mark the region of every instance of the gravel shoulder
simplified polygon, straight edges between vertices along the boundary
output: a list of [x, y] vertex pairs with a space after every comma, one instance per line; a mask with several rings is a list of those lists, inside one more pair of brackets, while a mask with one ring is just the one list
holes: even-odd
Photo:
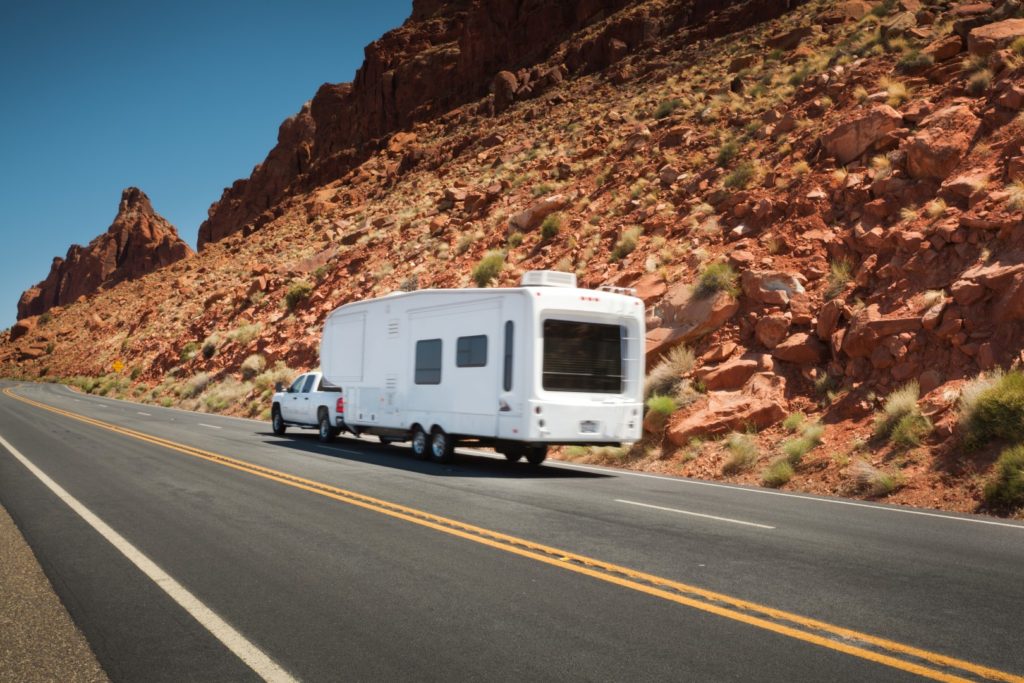
[[77, 682], [104, 682], [109, 680], [83, 636], [60, 601], [27, 543], [6, 510], [0, 505], [0, 634], [0, 680], [27, 683], [50, 681]]

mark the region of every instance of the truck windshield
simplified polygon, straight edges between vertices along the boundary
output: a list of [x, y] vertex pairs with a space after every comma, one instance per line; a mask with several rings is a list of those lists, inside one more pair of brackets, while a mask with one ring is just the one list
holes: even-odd
[[575, 392], [621, 393], [623, 385], [622, 338], [621, 326], [616, 325], [549, 319], [544, 321], [542, 384], [544, 390]]

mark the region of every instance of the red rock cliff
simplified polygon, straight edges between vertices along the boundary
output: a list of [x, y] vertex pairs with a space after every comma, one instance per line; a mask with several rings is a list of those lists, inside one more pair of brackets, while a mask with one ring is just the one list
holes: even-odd
[[[365, 48], [365, 58], [352, 83], [324, 84], [309, 103], [280, 126], [277, 144], [248, 179], [238, 180], [210, 207], [208, 219], [199, 227], [198, 248], [270, 219], [269, 211], [289, 194], [338, 178], [373, 151], [383, 137], [418, 121], [430, 120], [463, 104], [486, 97], [496, 82], [495, 98], [480, 105], [500, 112], [507, 98], [529, 97], [569, 73], [588, 72], [607, 67], [632, 50], [660, 36], [684, 28], [718, 35], [783, 13], [801, 0], [667, 0], [656, 5], [629, 0], [414, 0], [411, 18]], [[604, 20], [606, 25], [596, 35], [570, 40], [578, 31]], [[500, 84], [495, 78], [501, 71], [523, 69], [518, 78], [509, 73]], [[557, 66], [539, 66], [544, 61], [555, 61]]]
[[18, 303], [18, 319], [40, 314], [52, 307], [73, 302], [79, 297], [124, 280], [136, 278], [193, 254], [188, 244], [181, 240], [174, 226], [154, 211], [148, 197], [138, 188], [131, 187], [123, 191], [117, 216], [107, 231], [90, 242], [88, 246], [72, 245], [64, 258], [55, 257], [47, 278], [24, 292]]

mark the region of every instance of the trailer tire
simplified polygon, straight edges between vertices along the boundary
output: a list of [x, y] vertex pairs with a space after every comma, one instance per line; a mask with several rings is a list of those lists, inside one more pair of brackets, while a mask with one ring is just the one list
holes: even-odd
[[454, 444], [450, 436], [441, 428], [436, 428], [432, 431], [430, 446], [430, 452], [432, 459], [438, 462], [448, 462], [451, 458], [454, 452]]
[[272, 409], [272, 415], [271, 420], [273, 433], [279, 436], [285, 434], [287, 429], [280, 412], [280, 409], [278, 405], [274, 405]]
[[415, 458], [419, 460], [424, 460], [429, 456], [430, 450], [430, 438], [421, 426], [417, 425], [412, 429], [411, 444], [411, 449]]
[[318, 416], [318, 440], [323, 443], [328, 443], [332, 441], [336, 435], [335, 429], [330, 423], [330, 419], [328, 411], [322, 409]]
[[522, 448], [517, 446], [509, 446], [502, 450], [502, 453], [510, 463], [515, 463], [521, 460], [524, 456], [524, 452]]
[[526, 448], [525, 455], [527, 462], [532, 465], [537, 466], [544, 462], [547, 456], [547, 445], [541, 445], [539, 446], [530, 446]]

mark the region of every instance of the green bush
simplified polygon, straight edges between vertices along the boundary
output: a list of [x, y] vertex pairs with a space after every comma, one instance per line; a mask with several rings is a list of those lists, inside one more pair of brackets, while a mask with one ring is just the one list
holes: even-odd
[[985, 501], [990, 507], [1005, 510], [1011, 510], [1024, 505], [1024, 444], [1003, 451], [996, 463], [993, 478], [985, 485], [984, 492]]
[[1024, 441], [1024, 371], [1016, 370], [1003, 374], [998, 374], [990, 381], [982, 385], [975, 395], [965, 395], [961, 401], [961, 427], [966, 430], [966, 440], [968, 445], [974, 447], [998, 440], [1016, 443]]
[[683, 103], [678, 99], [671, 99], [669, 100], [665, 100], [660, 103], [655, 110], [653, 115], [655, 119], [662, 119], [668, 116]]
[[550, 239], [556, 236], [560, 232], [562, 220], [561, 214], [557, 213], [552, 213], [545, 218], [541, 226], [541, 233], [542, 239]]
[[889, 441], [898, 448], [903, 449], [913, 448], [920, 445], [921, 441], [932, 431], [933, 426], [929, 419], [918, 412], [912, 412], [901, 417], [893, 427], [889, 435]]
[[806, 419], [806, 415], [801, 412], [795, 412], [786, 417], [782, 424], [785, 429], [791, 433], [799, 431], [803, 425]]
[[286, 306], [289, 311], [293, 310], [299, 303], [309, 297], [313, 289], [312, 284], [304, 280], [297, 280], [292, 282], [287, 291], [285, 297]]
[[201, 348], [201, 352], [204, 358], [208, 360], [214, 356], [221, 342], [220, 336], [215, 332], [205, 339]]
[[893, 391], [885, 400], [882, 411], [876, 414], [874, 421], [874, 434], [876, 438], [889, 438], [899, 423], [907, 416], [921, 415], [917, 404], [919, 396], [919, 385], [915, 380]]
[[182, 362], [186, 362], [194, 357], [199, 349], [200, 346], [198, 342], [193, 341], [185, 344], [179, 355], [179, 360]]
[[794, 474], [794, 468], [786, 458], [781, 458], [774, 461], [762, 472], [761, 478], [763, 485], [773, 488], [777, 488], [788, 482]]
[[915, 49], [903, 55], [896, 65], [896, 70], [902, 73], [913, 73], [929, 67], [934, 63], [934, 58], [930, 55]]
[[745, 189], [756, 174], [756, 166], [752, 161], [744, 160], [738, 164], [736, 168], [724, 178], [723, 183], [726, 188], [735, 189]]
[[719, 291], [725, 291], [734, 296], [738, 293], [737, 282], [738, 277], [736, 272], [728, 263], [719, 262], [708, 265], [700, 275], [697, 290], [698, 296], [709, 296]]
[[521, 245], [523, 241], [524, 237], [523, 233], [518, 231], [514, 231], [508, 236], [507, 240], [507, 244], [509, 248], [515, 248]]
[[236, 342], [242, 346], [247, 346], [259, 336], [261, 330], [261, 326], [258, 322], [251, 324], [246, 324], [242, 325], [228, 333], [228, 338]]
[[801, 435], [796, 438], [788, 440], [782, 444], [782, 450], [786, 457], [787, 462], [794, 467], [798, 466], [806, 454], [821, 443], [821, 439], [824, 429], [820, 423], [815, 422], [806, 425], [802, 430]]
[[740, 150], [739, 144], [734, 140], [729, 140], [721, 145], [716, 156], [715, 163], [720, 167], [725, 167], [737, 156]]
[[655, 395], [646, 400], [646, 405], [649, 411], [663, 415], [671, 415], [677, 408], [676, 400], [672, 396], [660, 395]]
[[504, 260], [505, 256], [503, 252], [499, 250], [492, 250], [487, 253], [473, 269], [472, 274], [473, 279], [479, 287], [485, 287], [500, 274], [504, 266]]

